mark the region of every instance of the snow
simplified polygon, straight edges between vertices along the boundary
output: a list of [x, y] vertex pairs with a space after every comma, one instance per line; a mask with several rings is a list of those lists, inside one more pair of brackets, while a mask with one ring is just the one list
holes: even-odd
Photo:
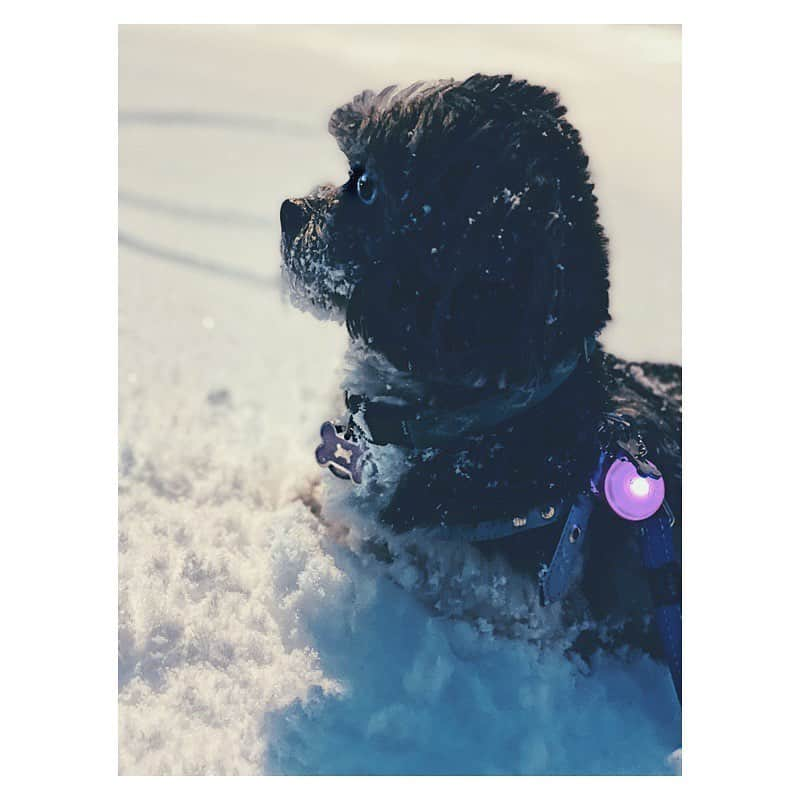
[[[315, 468], [313, 454], [320, 422], [340, 408], [339, 383], [346, 340], [343, 329], [288, 308], [278, 290], [277, 210], [283, 197], [304, 193], [321, 180], [344, 180], [345, 164], [325, 129], [330, 109], [362, 88], [481, 69], [507, 70], [558, 85], [586, 137], [613, 243], [616, 322], [606, 339], [617, 352], [627, 356], [679, 359], [679, 204], [673, 183], [680, 153], [670, 115], [677, 107], [679, 42], [674, 30], [610, 28], [586, 37], [573, 30], [491, 30], [477, 40], [475, 30], [436, 31], [231, 28], [122, 28], [120, 56], [120, 300], [119, 770], [124, 774], [401, 773], [668, 773], [679, 769], [680, 717], [666, 669], [644, 658], [604, 658], [591, 674], [563, 656], [569, 638], [552, 610], [539, 608], [532, 583], [504, 573], [461, 545], [393, 540], [340, 502], [347, 487]], [[649, 112], [615, 109], [624, 118], [617, 132], [598, 103], [596, 81], [614, 79]], [[371, 537], [393, 550], [391, 566], [365, 552]], [[659, 326], [637, 300], [652, 292], [658, 299]], [[643, 187], [638, 178], [653, 152], [659, 153]]]

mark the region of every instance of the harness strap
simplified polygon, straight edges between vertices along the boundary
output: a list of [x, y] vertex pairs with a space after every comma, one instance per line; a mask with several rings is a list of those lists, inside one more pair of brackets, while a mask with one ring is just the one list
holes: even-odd
[[672, 532], [673, 519], [666, 502], [656, 514], [640, 523], [640, 549], [643, 565], [647, 573], [654, 601], [656, 624], [679, 701], [682, 699], [682, 611], [680, 569], [675, 556]]
[[601, 482], [608, 454], [602, 449], [587, 489], [579, 493], [568, 514], [555, 550], [547, 568], [543, 573], [540, 586], [544, 605], [560, 600], [575, 583], [581, 571], [583, 552], [587, 538], [590, 517], [595, 505], [595, 499], [600, 493], [599, 486]]
[[545, 605], [560, 600], [572, 586], [580, 572], [583, 547], [588, 531], [588, 525], [594, 504], [590, 496], [580, 492], [571, 508], [566, 519], [557, 545], [549, 565], [544, 571], [541, 582], [542, 599]]
[[532, 508], [523, 515], [497, 520], [481, 522], [474, 525], [442, 525], [440, 529], [442, 533], [442, 539], [449, 541], [460, 541], [473, 543], [490, 541], [519, 535], [557, 523], [562, 516], [566, 506], [566, 501], [558, 500], [551, 505], [546, 504]]

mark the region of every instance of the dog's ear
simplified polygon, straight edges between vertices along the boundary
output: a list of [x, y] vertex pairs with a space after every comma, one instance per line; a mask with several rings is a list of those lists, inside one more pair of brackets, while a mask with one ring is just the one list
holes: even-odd
[[335, 138], [340, 148], [350, 160], [357, 160], [359, 156], [355, 152], [361, 133], [367, 122], [375, 97], [375, 93], [368, 90], [354, 97], [353, 101], [340, 107], [333, 112], [329, 121], [328, 128], [329, 133]]
[[[364, 160], [366, 154], [362, 143], [365, 138], [365, 132], [380, 113], [399, 98], [395, 96], [397, 85], [389, 85], [377, 94], [370, 90], [366, 90], [355, 96], [351, 102], [335, 110], [329, 119], [328, 131], [336, 140], [340, 148], [352, 163]], [[417, 84], [402, 92], [404, 97], [408, 91], [415, 89]]]
[[371, 136], [375, 129], [381, 127], [381, 116], [390, 109], [400, 110], [413, 101], [421, 101], [425, 96], [435, 94], [456, 83], [452, 79], [435, 81], [419, 81], [399, 90], [396, 85], [390, 85], [377, 93], [367, 90], [355, 96], [352, 101], [338, 108], [332, 114], [327, 128], [351, 163], [363, 162], [368, 154], [366, 150]]

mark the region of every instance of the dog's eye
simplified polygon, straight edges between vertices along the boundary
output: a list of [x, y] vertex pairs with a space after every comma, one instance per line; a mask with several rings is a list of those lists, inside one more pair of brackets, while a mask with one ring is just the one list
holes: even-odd
[[369, 172], [364, 172], [359, 176], [356, 184], [356, 188], [359, 199], [366, 205], [370, 205], [375, 201], [377, 194], [377, 183], [373, 175]]

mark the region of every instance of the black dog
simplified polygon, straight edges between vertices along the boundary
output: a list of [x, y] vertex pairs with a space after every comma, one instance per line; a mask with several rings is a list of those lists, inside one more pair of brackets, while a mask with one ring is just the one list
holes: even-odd
[[[681, 367], [621, 361], [598, 348], [594, 340], [608, 319], [608, 249], [578, 132], [567, 122], [557, 94], [509, 77], [476, 75], [461, 83], [451, 80], [362, 94], [334, 112], [328, 128], [350, 161], [350, 176], [343, 186], [323, 186], [304, 199], [284, 201], [281, 211], [283, 270], [294, 301], [324, 315], [345, 320], [365, 369], [348, 384], [349, 440], [369, 443], [371, 457], [380, 470], [382, 451], [402, 447], [404, 470], [385, 488], [380, 518], [396, 532], [428, 528], [463, 529], [513, 519], [502, 538], [494, 533], [476, 545], [489, 554], [501, 554], [514, 569], [537, 574], [552, 558], [562, 525], [526, 530], [529, 509], [558, 521], [578, 493], [587, 490], [600, 453], [622, 440], [660, 468], [675, 521], [676, 547], [680, 547], [680, 485]], [[577, 644], [580, 652], [624, 642], [658, 655], [661, 646], [650, 622], [653, 602], [641, 565], [634, 529], [601, 504], [590, 520], [580, 585], [562, 601], [572, 614], [601, 622]]]

